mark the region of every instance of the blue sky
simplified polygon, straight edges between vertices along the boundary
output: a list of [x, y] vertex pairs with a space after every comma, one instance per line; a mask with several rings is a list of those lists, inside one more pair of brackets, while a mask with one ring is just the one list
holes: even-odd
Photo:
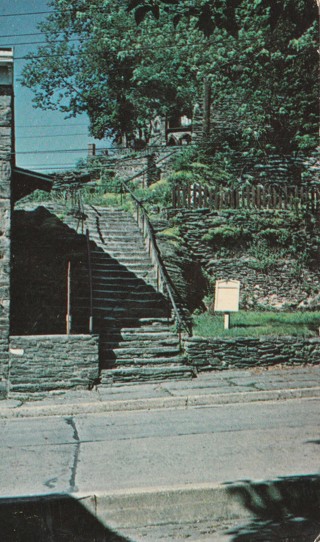
[[[16, 136], [16, 160], [18, 166], [46, 173], [56, 170], [71, 169], [79, 159], [86, 157], [88, 144], [96, 141], [88, 135], [88, 120], [85, 114], [74, 119], [65, 119], [63, 114], [58, 112], [35, 109], [32, 104], [33, 93], [19, 82], [21, 71], [26, 61], [22, 57], [38, 47], [32, 42], [38, 42], [43, 40], [41, 35], [22, 36], [22, 34], [38, 33], [37, 24], [47, 16], [43, 14], [35, 14], [35, 12], [46, 12], [50, 9], [45, 0], [0, 0], [0, 47], [14, 47], [15, 64], [15, 114]], [[108, 146], [106, 141], [96, 142], [101, 147]], [[33, 15], [22, 15], [27, 13], [33, 13]]]

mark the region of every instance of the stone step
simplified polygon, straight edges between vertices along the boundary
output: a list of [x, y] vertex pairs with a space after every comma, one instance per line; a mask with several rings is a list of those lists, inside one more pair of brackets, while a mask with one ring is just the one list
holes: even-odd
[[100, 272], [99, 271], [92, 274], [93, 280], [93, 284], [100, 286], [106, 285], [115, 290], [118, 288], [120, 290], [124, 288], [128, 290], [141, 287], [140, 289], [141, 291], [143, 287], [147, 289], [151, 289], [156, 292], [157, 288], [156, 281], [154, 273], [150, 272], [141, 272], [140, 274], [136, 273], [128, 277], [124, 275], [117, 275]]
[[90, 240], [97, 244], [101, 244], [107, 248], [112, 247], [121, 249], [132, 248], [137, 248], [140, 250], [144, 249], [145, 245], [143, 240], [140, 235], [140, 237], [136, 237], [132, 236], [131, 232], [127, 232], [117, 238], [112, 238], [108, 235], [106, 236], [102, 234], [102, 238], [98, 235], [91, 235]]
[[[145, 296], [141, 297], [132, 295], [130, 291], [124, 294], [123, 296], [123, 292], [118, 292], [120, 293], [112, 295], [112, 292], [110, 296], [97, 297], [93, 294], [93, 302], [96, 307], [100, 307], [103, 306], [107, 308], [112, 305], [118, 304], [119, 306], [123, 306], [127, 303], [133, 304], [138, 303], [138, 306], [142, 305], [145, 301], [148, 305], [153, 305], [158, 308], [160, 305], [168, 311], [168, 306], [165, 300], [161, 298], [156, 298], [152, 295], [148, 296], [150, 297]], [[76, 313], [78, 309], [82, 309], [86, 307], [89, 307], [88, 302], [90, 305], [90, 299], [89, 295], [76, 296], [72, 297], [72, 312]]]
[[160, 360], [156, 362], [161, 364], [161, 360], [170, 359], [172, 363], [176, 356], [178, 356], [181, 352], [179, 348], [158, 346], [159, 347], [151, 347], [142, 345], [138, 348], [118, 348], [113, 349], [113, 353], [117, 362], [122, 363], [128, 363], [128, 360], [131, 360], [131, 364], [134, 363], [141, 363], [145, 363], [147, 362], [142, 360], [152, 360], [153, 363], [155, 359], [156, 360]]
[[99, 223], [99, 226], [93, 223], [89, 224], [89, 231], [90, 239], [96, 237], [100, 237], [100, 235], [104, 238], [114, 237], [114, 239], [121, 239], [121, 235], [126, 235], [129, 233], [136, 237], [138, 239], [142, 237], [142, 233], [138, 227], [133, 224], [128, 222], [126, 223], [121, 222], [117, 224], [113, 222], [108, 225]]
[[[142, 300], [143, 301], [127, 300], [122, 300], [114, 299], [107, 302], [105, 300], [99, 304], [93, 299], [93, 307], [94, 315], [98, 313], [101, 317], [105, 313], [111, 312], [116, 309], [122, 309], [129, 311], [136, 309], [138, 311], [145, 310], [150, 311], [154, 310], [161, 311], [165, 313], [166, 308], [162, 306], [162, 302], [155, 303], [151, 301], [150, 302]], [[77, 310], [81, 311], [87, 309], [87, 304], [79, 304], [76, 308], [74, 307], [73, 313], [76, 314]]]
[[168, 338], [172, 338], [176, 336], [172, 331], [163, 331], [157, 332], [153, 331], [147, 332], [143, 331], [141, 332], [137, 331], [133, 331], [133, 332], [125, 330], [122, 328], [120, 332], [120, 335], [123, 341], [141, 341], [148, 340], [146, 341], [155, 340], [164, 340]]
[[126, 358], [125, 357], [118, 360], [116, 358], [113, 362], [115, 368], [120, 368], [120, 366], [126, 367], [153, 366], [159, 367], [160, 366], [183, 366], [186, 362], [186, 358], [178, 354], [171, 356], [158, 356], [143, 357], [139, 354], [137, 357], [133, 356]]
[[[98, 255], [97, 254], [92, 256], [91, 259], [92, 264], [96, 266], [103, 266], [106, 268], [117, 269], [121, 270], [121, 268], [125, 268], [122, 263], [120, 263], [109, 255], [110, 254], [102, 253]], [[154, 267], [149, 258], [147, 257], [141, 257], [137, 265], [139, 265], [143, 268], [152, 268]], [[136, 254], [134, 258], [137, 258]], [[84, 265], [84, 269], [86, 268]]]
[[87, 224], [92, 233], [96, 234], [100, 232], [106, 234], [112, 234], [118, 236], [122, 233], [130, 231], [136, 235], [140, 235], [141, 231], [137, 223], [133, 220], [127, 219], [115, 220], [111, 220], [103, 218], [99, 218], [99, 220], [93, 219], [93, 220], [89, 218], [89, 220], [87, 220]]
[[155, 333], [160, 334], [161, 338], [166, 335], [176, 335], [175, 331], [171, 324], [168, 324], [164, 322], [155, 323], [150, 325], [142, 325], [139, 327], [124, 327], [121, 329], [121, 333], [130, 334], [140, 334], [138, 335], [145, 334], [147, 338], [150, 333], [154, 334]]
[[93, 316], [98, 318], [102, 320], [107, 316], [113, 315], [118, 316], [125, 315], [133, 317], [135, 314], [137, 317], [150, 316], [154, 315], [157, 316], [165, 316], [165, 310], [161, 307], [145, 306], [141, 306], [133, 305], [129, 307], [119, 305], [115, 305], [108, 308], [95, 308]]
[[122, 251], [117, 249], [112, 250], [111, 248], [108, 250], [108, 254], [114, 259], [118, 261], [120, 265], [124, 265], [124, 262], [133, 263], [151, 263], [151, 260], [146, 252], [142, 249], [137, 250], [130, 248]]
[[87, 225], [90, 235], [90, 239], [94, 235], [101, 233], [102, 236], [113, 235], [118, 239], [121, 235], [129, 232], [138, 237], [140, 234], [140, 237], [142, 233], [139, 227], [134, 223], [126, 221], [108, 221], [108, 222], [99, 220], [101, 221], [98, 224], [94, 221], [90, 221]]
[[131, 265], [130, 268], [124, 268], [119, 270], [115, 268], [109, 267], [111, 268], [105, 267], [97, 268], [95, 265], [91, 272], [98, 278], [105, 276], [116, 277], [129, 278], [127, 279], [133, 278], [137, 278], [141, 279], [141, 275], [146, 276], [154, 274], [155, 275], [154, 271], [152, 267], [148, 267], [136, 266], [134, 269]]
[[120, 284], [125, 284], [129, 283], [130, 285], [135, 284], [143, 284], [143, 282], [140, 277], [139, 277], [134, 274], [133, 275], [128, 277], [124, 276], [108, 276], [107, 274], [93, 268], [92, 273], [92, 278], [97, 280], [98, 281], [110, 281], [110, 283], [115, 284], [119, 283]]
[[170, 379], [178, 380], [183, 379], [191, 379], [196, 375], [192, 368], [185, 366], [177, 366], [147, 367], [138, 368], [134, 367], [118, 369], [110, 369], [101, 371], [101, 384], [110, 385], [114, 383], [138, 382], [141, 381], [145, 382], [160, 381], [164, 381]]
[[102, 317], [105, 325], [106, 325], [106, 331], [109, 333], [113, 333], [114, 329], [116, 332], [125, 327], [129, 329], [136, 327], [136, 326], [145, 322], [155, 322], [160, 321], [167, 322], [168, 320], [167, 316], [161, 316], [151, 315], [147, 317], [142, 317], [140, 316], [134, 317], [123, 314], [123, 317], [116, 317], [112, 315]]
[[[93, 297], [98, 301], [102, 301], [105, 299], [116, 299], [123, 300], [127, 299], [138, 300], [142, 300], [144, 299], [150, 301], [150, 300], [166, 302], [166, 299], [163, 295], [151, 288], [149, 289], [145, 289], [138, 287], [133, 287], [128, 286], [121, 289], [120, 287], [112, 288], [112, 285], [108, 285], [107, 280], [104, 284], [97, 285], [93, 285]], [[88, 294], [84, 293], [83, 295], [79, 295], [76, 297], [80, 300], [81, 299], [88, 299]]]
[[[148, 340], [131, 341], [123, 340], [118, 340], [114, 338], [109, 338], [105, 340], [102, 337], [100, 340], [100, 344], [105, 352], [113, 350], [116, 352], [119, 350], [121, 355], [122, 350], [132, 350], [132, 349], [136, 352], [139, 350], [143, 349], [143, 353], [151, 350], [154, 354], [167, 354], [171, 347], [173, 355], [178, 355], [181, 351], [178, 337], [173, 337], [162, 341], [158, 339]], [[162, 349], [168, 349], [168, 351], [162, 352]], [[134, 357], [138, 356], [136, 353]], [[150, 357], [148, 354], [146, 357]]]
[[[144, 317], [165, 317], [166, 311], [162, 306], [146, 306], [133, 304], [129, 306], [119, 304], [115, 304], [108, 307], [94, 307], [93, 314], [94, 321], [97, 327], [99, 327], [101, 331], [104, 325], [113, 324], [119, 329], [123, 325], [124, 321], [121, 319], [124, 317], [131, 321], [132, 323], [137, 322], [138, 319]], [[73, 311], [73, 319], [86, 317], [89, 313], [89, 309], [85, 306], [79, 307], [77, 311]]]
[[[154, 300], [155, 303], [162, 302], [167, 304], [167, 299], [162, 294], [158, 292], [150, 286], [150, 289], [140, 287], [140, 285], [132, 285], [128, 284], [116, 285], [113, 287], [112, 283], [106, 281], [103, 283], [93, 285], [93, 299], [94, 299], [100, 302], [104, 300], [108, 301], [109, 299], [114, 300], [124, 301], [128, 299], [139, 301], [147, 300], [148, 302]], [[89, 290], [84, 291], [79, 288], [78, 291], [74, 289], [73, 295], [73, 299], [79, 302], [88, 301], [89, 297]]]
[[[123, 263], [116, 259], [110, 257], [110, 259], [99, 257], [97, 258], [91, 258], [91, 264], [98, 269], [102, 268], [107, 269], [118, 271], [128, 271], [127, 267]], [[135, 254], [135, 258], [129, 259], [131, 266], [133, 265], [137, 268], [145, 269], [150, 270], [154, 268], [154, 267], [149, 258], [143, 258], [137, 259], [137, 256]], [[83, 266], [84, 271], [88, 266]], [[133, 260], [137, 260], [136, 262]]]
[[122, 268], [118, 269], [116, 267], [106, 266], [103, 264], [98, 264], [93, 261], [92, 268], [92, 272], [95, 276], [100, 277], [105, 275], [109, 276], [133, 279], [137, 277], [139, 272], [140, 274], [147, 275], [153, 272], [152, 267], [147, 265], [144, 267], [140, 264], [141, 265], [136, 265], [134, 269], [122, 266]]
[[[119, 291], [105, 289], [101, 290], [102, 289], [93, 288], [93, 298], [95, 302], [103, 303], [105, 301], [107, 304], [109, 300], [116, 301], [114, 300], [123, 301], [135, 301], [143, 303], [144, 302], [165, 303], [166, 301], [164, 297], [156, 292], [150, 292], [146, 290], [137, 289], [137, 291], [129, 289], [127, 290], [117, 290]], [[84, 300], [88, 300], [88, 296], [82, 296], [76, 298], [80, 301]]]

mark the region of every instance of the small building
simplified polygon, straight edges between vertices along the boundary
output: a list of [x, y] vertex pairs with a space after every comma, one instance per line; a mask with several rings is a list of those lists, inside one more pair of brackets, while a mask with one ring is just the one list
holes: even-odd
[[[34, 337], [30, 340], [27, 336], [22, 337], [12, 336], [15, 332], [12, 317], [12, 305], [13, 293], [18, 293], [12, 291], [12, 274], [13, 264], [12, 249], [14, 242], [13, 218], [15, 213], [14, 204], [20, 199], [38, 189], [50, 192], [53, 184], [53, 177], [17, 167], [15, 159], [14, 98], [14, 65], [13, 52], [11, 48], [1, 48], [0, 53], [0, 233], [0, 396], [6, 395], [9, 390], [22, 391], [28, 389], [28, 374], [36, 389], [39, 382], [39, 389], [52, 389], [55, 385], [55, 367], [48, 368], [48, 351], [56, 348], [60, 352], [62, 365], [64, 356], [70, 374], [77, 374], [77, 362], [81, 359], [81, 347], [89, 342], [96, 360], [89, 369], [82, 367], [82, 384], [86, 385], [86, 378], [89, 373], [92, 381], [94, 374], [98, 374], [98, 354], [97, 341], [92, 337], [83, 337], [79, 340], [76, 336], [59, 338], [53, 335]], [[44, 373], [50, 374], [51, 381], [44, 379]], [[24, 269], [22, 265], [20, 271], [22, 285]], [[81, 385], [81, 379], [78, 374], [76, 379], [77, 385]], [[66, 377], [65, 382], [68, 388], [72, 383]], [[76, 356], [72, 356], [69, 352], [76, 352]], [[35, 290], [32, 296], [38, 296]], [[19, 312], [19, 306], [14, 312]], [[28, 231], [23, 233], [28, 236]]]

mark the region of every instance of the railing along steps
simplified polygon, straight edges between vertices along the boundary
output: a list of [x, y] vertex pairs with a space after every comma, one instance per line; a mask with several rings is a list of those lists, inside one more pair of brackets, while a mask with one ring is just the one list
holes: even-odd
[[[178, 334], [172, 325], [171, 309], [165, 296], [157, 290], [157, 277], [152, 260], [146, 248], [143, 236], [131, 215], [123, 210], [113, 210], [102, 208], [95, 210], [86, 208], [85, 213], [87, 217], [85, 226], [90, 231], [90, 245], [92, 288], [93, 332], [100, 334], [100, 348], [101, 382], [107, 384], [118, 382], [157, 380], [172, 378], [192, 378], [193, 370], [182, 353]], [[89, 303], [88, 290], [79, 288], [73, 302], [74, 310], [78, 316], [74, 318], [74, 332], [83, 327], [83, 322]]]

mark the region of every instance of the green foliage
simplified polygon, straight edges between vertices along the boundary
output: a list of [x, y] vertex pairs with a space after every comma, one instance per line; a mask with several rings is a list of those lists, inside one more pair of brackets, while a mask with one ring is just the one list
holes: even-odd
[[255, 259], [247, 264], [252, 268], [266, 273], [277, 267], [279, 263], [279, 259], [282, 257], [285, 257], [286, 253], [280, 253], [271, 249], [266, 239], [259, 239], [252, 244], [247, 253]]
[[250, 231], [241, 227], [234, 225], [226, 225], [210, 229], [202, 238], [202, 240], [209, 243], [213, 246], [217, 248], [223, 246], [232, 247], [242, 245], [246, 245], [251, 238]]
[[[211, 84], [213, 109], [211, 133], [197, 149], [189, 149], [176, 161], [175, 172], [191, 171], [195, 182], [229, 187], [250, 184], [255, 181], [273, 181], [268, 170], [274, 156], [304, 157], [311, 154], [318, 142], [318, 45], [317, 8], [315, 0], [222, 0], [218, 2], [195, 0], [191, 5], [181, 0], [155, 0], [151, 2], [132, 0], [131, 7], [136, 12], [138, 28], [125, 0], [116, 3], [111, 0], [51, 0], [52, 13], [41, 27], [47, 41], [30, 58], [23, 71], [23, 84], [35, 91], [35, 106], [50, 109], [58, 109], [70, 117], [86, 111], [89, 115], [92, 134], [97, 137], [126, 135], [136, 145], [150, 138], [151, 121], [156, 115], [169, 116], [176, 113], [191, 115], [202, 93], [204, 78]], [[301, 167], [288, 168], [288, 180], [295, 183], [300, 180]], [[185, 172], [178, 181], [187, 182]], [[308, 171], [303, 179], [311, 178]]]
[[[132, 22], [132, 16], [127, 13], [125, 1], [116, 3], [111, 0], [92, 0], [89, 4], [79, 0], [51, 0], [52, 12], [40, 27], [46, 38], [46, 44], [33, 54], [23, 70], [23, 84], [35, 91], [35, 106], [47, 109], [58, 109], [72, 117], [84, 111], [89, 115], [92, 135], [102, 139], [105, 135], [117, 136], [126, 133], [129, 139], [148, 139], [151, 126], [150, 121], [158, 114], [164, 115], [173, 113], [177, 110], [190, 115], [197, 87], [196, 68], [191, 61], [193, 50], [185, 38], [187, 29], [186, 24], [181, 22], [175, 33], [167, 16], [158, 24], [152, 20], [141, 24], [138, 32]], [[188, 34], [191, 41], [204, 42], [198, 30], [190, 30]]]
[[319, 325], [320, 312], [296, 312], [292, 313], [278, 312], [254, 312], [238, 311], [240, 312], [231, 314], [231, 328], [224, 331], [223, 314], [212, 314], [206, 313], [192, 317], [194, 325], [193, 330], [195, 335], [206, 337], [249, 337], [289, 335], [294, 336], [304, 336], [308, 337], [315, 336]]
[[157, 207], [161, 209], [170, 205], [171, 199], [171, 188], [169, 183], [165, 180], [161, 180], [146, 188], [141, 188], [139, 187], [134, 190], [134, 194], [140, 202], [144, 204], [147, 209], [152, 209], [153, 207]]
[[176, 226], [169, 228], [164, 229], [166, 230], [161, 230], [158, 235], [160, 236], [164, 236], [170, 238], [180, 239], [181, 236], [179, 228]]
[[269, 227], [259, 232], [259, 239], [264, 241], [270, 246], [278, 246], [287, 247], [290, 242], [291, 238], [291, 232], [287, 229], [282, 227], [278, 229], [273, 227]]
[[258, 212], [250, 210], [233, 210], [224, 215], [212, 220], [212, 226], [202, 237], [201, 241], [208, 244], [215, 250], [215, 257], [224, 258], [239, 252], [240, 251], [254, 259], [249, 265], [254, 269], [267, 272], [279, 265], [279, 260], [287, 258], [297, 262], [297, 266], [316, 268], [320, 257], [320, 233], [316, 218], [308, 213], [302, 213], [298, 216], [293, 212], [273, 211], [269, 210]]

